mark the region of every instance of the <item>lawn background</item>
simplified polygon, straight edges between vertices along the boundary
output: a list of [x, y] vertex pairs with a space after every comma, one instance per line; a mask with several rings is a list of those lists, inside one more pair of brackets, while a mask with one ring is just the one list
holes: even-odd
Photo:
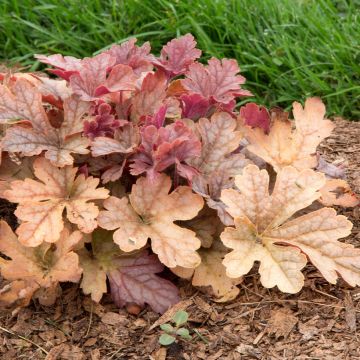
[[199, 48], [203, 50], [204, 60], [212, 56], [238, 59], [243, 74], [247, 79], [247, 88], [253, 92], [257, 102], [265, 105], [289, 107], [294, 100], [303, 101], [305, 97], [316, 95], [322, 97], [326, 103], [329, 115], [337, 114], [355, 120], [360, 120], [360, 0], [184, 0], [175, 1], [155, 0], [89, 0], [85, 1], [67, 0], [0, 0], [0, 60], [29, 66], [29, 70], [41, 69], [40, 64], [34, 61], [33, 53], [58, 53], [80, 57], [91, 56], [113, 43], [120, 43], [133, 36], [138, 38], [139, 42], [150, 41], [154, 52], [158, 53], [162, 45], [172, 38], [190, 32], [197, 38]]

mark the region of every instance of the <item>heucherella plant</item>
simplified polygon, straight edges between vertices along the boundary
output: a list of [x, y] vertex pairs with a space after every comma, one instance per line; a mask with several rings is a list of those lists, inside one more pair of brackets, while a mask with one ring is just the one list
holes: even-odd
[[328, 163], [317, 153], [318, 144], [331, 134], [335, 124], [325, 118], [325, 107], [319, 98], [307, 98], [304, 105], [293, 103], [293, 121], [287, 113], [277, 109], [267, 109], [252, 102], [238, 108], [235, 101], [252, 94], [243, 87], [245, 81], [235, 60], [211, 58], [207, 63], [199, 62], [201, 54], [192, 35], [187, 34], [166, 44], [158, 57], [152, 54], [149, 42], [138, 47], [134, 38], [92, 57], [83, 59], [59, 55], [35, 55], [39, 61], [50, 66], [51, 78], [44, 73], [0, 73], [0, 116], [1, 134], [0, 197], [18, 205], [15, 212], [18, 225], [13, 229], [4, 221], [0, 221], [0, 272], [4, 279], [0, 293], [0, 304], [4, 306], [27, 306], [33, 298], [44, 304], [52, 304], [61, 293], [61, 282], [79, 282], [82, 291], [98, 303], [109, 290], [116, 305], [121, 307], [133, 302], [142, 308], [146, 304], [161, 314], [180, 300], [175, 276], [182, 277], [213, 295], [216, 301], [230, 301], [238, 295], [243, 276], [259, 261], [260, 282], [267, 288], [277, 286], [282, 292], [293, 293], [300, 291], [304, 283], [303, 268], [309, 260], [331, 284], [341, 277], [351, 286], [360, 285], [360, 250], [338, 240], [350, 235], [352, 224], [328, 205], [356, 206], [358, 201], [344, 178], [344, 169]]

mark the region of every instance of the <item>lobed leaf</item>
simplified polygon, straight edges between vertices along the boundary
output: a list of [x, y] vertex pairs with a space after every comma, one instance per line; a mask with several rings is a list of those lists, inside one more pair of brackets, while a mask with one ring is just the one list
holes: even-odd
[[245, 78], [238, 74], [240, 70], [236, 61], [232, 59], [225, 59], [219, 60], [215, 58], [211, 58], [206, 66], [199, 63], [195, 63], [191, 64], [185, 78], [182, 82], [183, 87], [190, 92], [201, 95], [203, 98], [225, 104], [230, 103], [235, 97], [242, 96], [248, 96], [252, 94], [249, 91], [241, 89], [241, 85], [245, 83]]
[[352, 224], [343, 216], [337, 216], [335, 210], [327, 208], [318, 210], [288, 221], [296, 212], [308, 206], [320, 196], [319, 190], [324, 186], [325, 180], [324, 175], [309, 169], [300, 172], [292, 167], [285, 167], [279, 172], [273, 192], [269, 195], [269, 176], [265, 170], [260, 170], [254, 165], [248, 165], [244, 170], [243, 174], [236, 177], [235, 183], [239, 190], [227, 189], [222, 192], [221, 200], [227, 205], [227, 210], [234, 218], [235, 228], [227, 227], [221, 236], [223, 244], [234, 250], [226, 255], [223, 262], [226, 268], [228, 277], [239, 277], [249, 272], [255, 261], [260, 261], [259, 271], [262, 284], [266, 287], [278, 286], [281, 291], [292, 293], [298, 292], [302, 287], [304, 278], [300, 270], [306, 265], [305, 253], [328, 281], [335, 283], [339, 273], [351, 285], [359, 284], [360, 272], [354, 265], [359, 259], [360, 251], [352, 246], [338, 242], [337, 240], [350, 234]]
[[98, 222], [101, 227], [108, 230], [116, 230], [114, 234], [114, 242], [119, 245], [122, 250], [127, 252], [142, 248], [146, 245], [148, 238], [150, 238], [152, 250], [158, 255], [161, 262], [168, 267], [182, 266], [191, 268], [199, 264], [200, 259], [196, 251], [200, 246], [200, 240], [196, 237], [194, 232], [174, 224], [175, 220], [189, 220], [196, 216], [203, 206], [203, 201], [200, 196], [192, 193], [189, 187], [181, 186], [169, 194], [172, 180], [162, 173], [152, 181], [146, 178], [139, 178], [133, 187], [128, 201], [126, 197], [119, 199], [115, 197], [111, 197], [103, 203], [106, 211], [101, 211], [98, 217]]
[[200, 49], [196, 49], [196, 42], [191, 34], [187, 34], [176, 39], [170, 41], [162, 48], [161, 52], [160, 57], [153, 61], [154, 65], [165, 72], [169, 78], [177, 76], [183, 74], [187, 71], [189, 66], [198, 58], [202, 55]]
[[268, 135], [264, 133], [262, 129], [245, 126], [243, 130], [250, 143], [247, 148], [250, 151], [272, 165], [277, 173], [284, 167], [290, 165], [298, 169], [315, 168], [317, 165], [316, 151], [317, 147], [323, 139], [329, 136], [334, 128], [333, 124], [330, 120], [324, 119], [325, 111], [325, 107], [319, 98], [310, 98], [306, 100], [304, 108], [297, 102], [293, 102], [293, 112], [296, 129], [292, 130], [292, 123], [280, 113], [274, 112], [273, 124]]
[[85, 178], [83, 174], [76, 177], [77, 168], [69, 166], [60, 169], [53, 166], [50, 162], [43, 158], [39, 158], [34, 161], [34, 172], [39, 181], [29, 179], [12, 181], [11, 185], [11, 189], [4, 192], [5, 198], [12, 202], [19, 203], [15, 214], [22, 222], [16, 231], [19, 236], [19, 241], [26, 246], [34, 247], [39, 245], [45, 241], [50, 243], [59, 241], [62, 230], [64, 226], [63, 219], [63, 212], [66, 207], [66, 215], [69, 221], [77, 225], [80, 230], [86, 233], [92, 232], [97, 226], [96, 218], [98, 214], [98, 207], [90, 200], [103, 199], [108, 198], [108, 190], [101, 188], [96, 188], [100, 181], [92, 177]]
[[[29, 294], [25, 297], [31, 297], [34, 292], [41, 288], [53, 288], [59, 282], [63, 282], [67, 281], [76, 282], [80, 281], [81, 271], [78, 256], [73, 250], [82, 240], [82, 235], [79, 231], [71, 232], [66, 227], [62, 231], [60, 239], [57, 243], [55, 249], [50, 248], [50, 245], [45, 244], [32, 248], [25, 247], [17, 238], [9, 226], [5, 221], [0, 221], [0, 251], [7, 256], [10, 260], [1, 259], [0, 264], [1, 275], [8, 280], [15, 282], [14, 287], [11, 291], [12, 295], [18, 294], [20, 299], [21, 296], [18, 285], [21, 285], [22, 289]], [[17, 300], [14, 297], [10, 300]]]

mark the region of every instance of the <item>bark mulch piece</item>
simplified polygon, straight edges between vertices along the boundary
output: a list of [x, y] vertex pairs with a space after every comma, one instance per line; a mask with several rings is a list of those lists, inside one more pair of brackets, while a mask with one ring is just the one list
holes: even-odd
[[[62, 296], [53, 307], [44, 307], [34, 304], [14, 314], [4, 311], [0, 311], [0, 330], [1, 336], [0, 359], [92, 360], [149, 359], [155, 360], [176, 359], [192, 360], [203, 359], [209, 360], [266, 359], [360, 359], [360, 342], [357, 332], [360, 316], [360, 289], [351, 289], [342, 282], [336, 285], [329, 285], [311, 265], [305, 269], [307, 279], [303, 290], [298, 295], [287, 295], [273, 289], [269, 290], [261, 287], [256, 272], [249, 274], [242, 285], [240, 295], [235, 301], [225, 304], [216, 303], [186, 283], [179, 284], [184, 300], [179, 307], [187, 310], [190, 316], [189, 323], [191, 329], [195, 329], [202, 335], [191, 342], [182, 342], [163, 349], [158, 345], [158, 338], [161, 332], [158, 327], [150, 328], [160, 317], [148, 309], [143, 311], [137, 316], [130, 315], [123, 309], [116, 309], [107, 296], [100, 304], [93, 304], [89, 298], [83, 296], [77, 286], [64, 286]], [[320, 145], [320, 152], [329, 160], [344, 160], [348, 162], [348, 180], [356, 192], [360, 194], [360, 123], [350, 123], [337, 118], [335, 134]], [[352, 235], [346, 241], [360, 247], [360, 216], [358, 207], [354, 209], [338, 209], [339, 213], [346, 214], [354, 224]], [[14, 208], [6, 208], [5, 203], [0, 203], [0, 215], [11, 221]]]

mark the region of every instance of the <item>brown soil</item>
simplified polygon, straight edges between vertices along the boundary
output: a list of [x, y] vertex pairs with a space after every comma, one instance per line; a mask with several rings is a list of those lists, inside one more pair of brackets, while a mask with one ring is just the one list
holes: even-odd
[[[146, 309], [137, 316], [131, 315], [124, 310], [115, 308], [107, 296], [100, 305], [92, 304], [88, 297], [83, 296], [77, 286], [65, 286], [62, 296], [54, 306], [49, 308], [34, 304], [15, 315], [5, 311], [0, 312], [0, 330], [1, 338], [0, 349], [1, 359], [45, 359], [49, 360], [62, 359], [70, 360], [89, 359], [93, 360], [104, 359], [151, 359], [156, 360], [175, 359], [195, 360], [200, 359], [214, 360], [257, 359], [360, 359], [360, 343], [357, 332], [360, 316], [360, 289], [351, 289], [342, 282], [334, 286], [327, 283], [312, 266], [308, 266], [305, 271], [307, 279], [304, 289], [297, 295], [285, 295], [274, 289], [264, 289], [259, 284], [258, 276], [254, 273], [249, 274], [240, 286], [241, 292], [237, 300], [227, 304], [216, 303], [186, 283], [179, 284], [184, 301], [177, 306], [187, 310], [190, 316], [189, 327], [201, 333], [204, 339], [194, 336], [193, 342], [180, 342], [165, 349], [159, 348], [158, 339], [161, 332], [158, 327], [150, 329], [160, 316]], [[346, 160], [348, 164], [348, 178], [353, 188], [360, 194], [360, 123], [349, 123], [337, 118], [337, 128], [334, 135], [321, 145], [320, 150], [329, 160]], [[344, 240], [360, 247], [360, 212], [358, 207], [354, 209], [337, 209], [349, 218], [354, 224], [352, 236]], [[11, 221], [13, 208], [0, 207], [0, 215]]]

